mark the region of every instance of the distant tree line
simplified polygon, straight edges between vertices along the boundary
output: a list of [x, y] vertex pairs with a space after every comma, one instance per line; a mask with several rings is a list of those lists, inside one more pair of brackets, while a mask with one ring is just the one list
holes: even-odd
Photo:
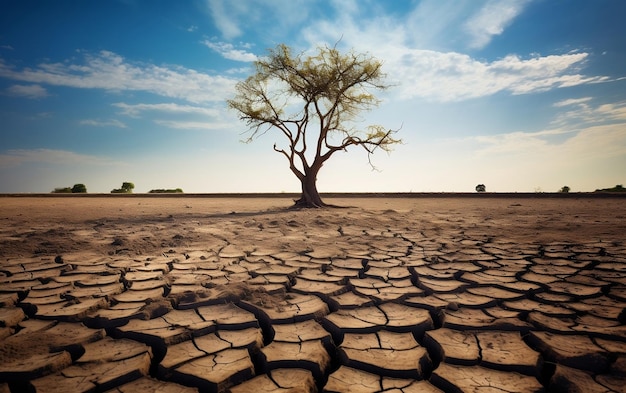
[[148, 192], [150, 193], [183, 193], [183, 191], [181, 188], [177, 188], [175, 189], [153, 189]]
[[611, 188], [597, 189], [596, 188], [595, 192], [626, 192], [626, 188], [622, 187], [624, 186], [620, 184]]
[[56, 188], [51, 192], [54, 193], [87, 193], [87, 189], [85, 185], [83, 184], [76, 184], [72, 187], [62, 187]]
[[[57, 187], [50, 193], [87, 193], [87, 187], [83, 184], [79, 183], [71, 187]], [[123, 182], [121, 187], [116, 189], [111, 190], [111, 193], [122, 193], [127, 194], [132, 193], [135, 187], [134, 183], [130, 182]], [[153, 189], [148, 192], [150, 193], [184, 193], [181, 188], [177, 188], [173, 189]]]

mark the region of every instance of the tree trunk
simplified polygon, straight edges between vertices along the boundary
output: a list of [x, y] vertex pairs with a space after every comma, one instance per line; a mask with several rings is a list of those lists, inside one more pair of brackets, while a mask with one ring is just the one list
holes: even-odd
[[300, 208], [319, 208], [327, 205], [322, 201], [316, 186], [317, 176], [317, 171], [312, 171], [306, 174], [304, 178], [301, 179], [302, 188], [302, 192], [301, 196], [299, 200], [295, 201], [295, 207]]

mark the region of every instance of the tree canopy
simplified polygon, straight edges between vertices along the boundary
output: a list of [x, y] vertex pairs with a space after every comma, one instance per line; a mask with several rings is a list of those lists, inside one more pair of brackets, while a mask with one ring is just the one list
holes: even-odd
[[132, 193], [135, 186], [132, 182], [123, 182], [121, 188], [112, 190], [111, 193]]
[[319, 195], [316, 183], [318, 174], [324, 163], [336, 152], [343, 151], [352, 146], [360, 146], [367, 152], [370, 165], [372, 154], [378, 149], [389, 151], [393, 145], [402, 142], [394, 138], [395, 130], [387, 129], [380, 125], [371, 125], [362, 129], [356, 128], [357, 117], [362, 111], [372, 109], [380, 102], [370, 90], [383, 90], [388, 86], [383, 83], [382, 63], [370, 56], [351, 52], [343, 54], [335, 47], [319, 47], [315, 55], [293, 54], [287, 45], [279, 45], [274, 49], [269, 50], [268, 56], [255, 61], [256, 73], [236, 85], [236, 96], [228, 101], [229, 106], [237, 111], [241, 120], [245, 122], [249, 128], [248, 142], [271, 130], [278, 130], [286, 139], [286, 146], [274, 145], [274, 150], [287, 158], [291, 172], [301, 181], [302, 195], [295, 205], [303, 207], [320, 207], [325, 206]]
[[74, 186], [70, 188], [71, 187], [60, 187], [56, 188], [51, 192], [54, 193], [87, 193], [87, 189], [85, 185], [80, 183], [76, 184], [74, 184]]
[[74, 185], [71, 190], [72, 193], [87, 193], [87, 189], [85, 185], [80, 183]]

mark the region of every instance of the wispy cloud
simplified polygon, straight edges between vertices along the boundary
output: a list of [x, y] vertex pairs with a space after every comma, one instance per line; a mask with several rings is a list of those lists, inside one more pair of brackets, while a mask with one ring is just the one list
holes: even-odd
[[592, 100], [592, 97], [582, 97], [584, 98], [571, 99], [567, 99], [560, 101], [557, 102], [552, 105], [555, 107], [559, 107], [572, 106], [582, 104]]
[[39, 85], [35, 84], [33, 85], [13, 85], [9, 87], [5, 90], [5, 94], [10, 96], [21, 97], [32, 99], [37, 99], [47, 97], [48, 93], [46, 89]]
[[475, 141], [483, 145], [479, 152], [485, 155], [504, 154], [512, 154], [540, 149], [546, 146], [551, 137], [567, 134], [570, 132], [560, 129], [553, 129], [536, 132], [516, 132], [492, 135], [481, 135], [468, 138], [466, 139]]
[[226, 128], [232, 128], [232, 123], [224, 123], [201, 121], [191, 121], [169, 120], [154, 120], [155, 123], [169, 128], [185, 130], [222, 130]]
[[589, 102], [593, 99], [589, 97], [584, 98], [567, 100], [558, 102], [553, 106], [562, 107], [568, 107], [570, 110], [559, 113], [552, 122], [553, 125], [575, 129], [588, 126], [592, 124], [622, 123], [626, 123], [626, 102], [611, 103], [607, 103], [594, 106]]
[[121, 114], [133, 117], [137, 117], [143, 112], [149, 111], [169, 113], [190, 114], [196, 114], [210, 116], [217, 116], [221, 112], [214, 108], [200, 107], [199, 106], [183, 105], [172, 103], [144, 104], [129, 104], [121, 102], [112, 104], [113, 106], [121, 109]]
[[[129, 104], [120, 102], [112, 104], [113, 106], [121, 109], [121, 114], [132, 117], [141, 117], [144, 112], [150, 112], [154, 113], [146, 117], [151, 118], [152, 122], [158, 125], [174, 129], [202, 130], [225, 129], [232, 128], [233, 124], [233, 119], [226, 120], [227, 112], [213, 108], [189, 105], [182, 105], [174, 103], [141, 104]], [[158, 116], [162, 118], [154, 118]]]
[[161, 66], [150, 64], [128, 62], [121, 56], [109, 51], [102, 51], [94, 55], [86, 53], [84, 63], [43, 63], [34, 68], [17, 69], [7, 64], [0, 58], [0, 77], [32, 83], [88, 89], [101, 89], [109, 91], [143, 91], [166, 97], [182, 99], [193, 103], [222, 101], [231, 94], [237, 80], [219, 75], [210, 75], [179, 66]]
[[229, 2], [227, 3], [222, 0], [208, 0], [207, 2], [213, 21], [222, 34], [227, 39], [231, 39], [240, 36], [242, 32], [238, 25], [238, 21], [235, 13], [229, 11], [227, 8], [229, 4], [233, 5], [243, 3], [241, 2]]
[[504, 155], [511, 157], [515, 155], [528, 156], [544, 156], [543, 161], [548, 157], [554, 162], [565, 161], [574, 158], [588, 157], [592, 156], [600, 159], [609, 155], [626, 157], [626, 102], [603, 104], [593, 108], [588, 102], [592, 99], [586, 98], [568, 100], [570, 105], [577, 106], [576, 110], [559, 113], [551, 124], [552, 128], [534, 132], [515, 132], [492, 135], [482, 135], [465, 138], [478, 143], [482, 146], [476, 151], [485, 156]]
[[5, 168], [18, 166], [27, 163], [40, 163], [66, 165], [121, 165], [118, 161], [105, 157], [81, 154], [70, 151], [50, 149], [45, 149], [13, 149], [0, 153], [0, 168]]
[[209, 40], [204, 40], [203, 44], [215, 51], [225, 58], [231, 60], [243, 62], [251, 62], [256, 60], [257, 56], [254, 54], [241, 49], [236, 49], [232, 44], [223, 42], [216, 42]]
[[103, 127], [108, 127], [127, 128], [127, 125], [120, 121], [115, 119], [106, 120], [90, 119], [80, 120], [79, 124], [88, 126]]
[[308, 18], [310, 10], [318, 5], [309, 0], [240, 0], [236, 1], [226, 0], [207, 0], [208, 10], [212, 18], [213, 22], [220, 32], [223, 38], [228, 41], [240, 37], [247, 31], [262, 30], [264, 35], [272, 37], [283, 42], [285, 33], [295, 27], [301, 26]]
[[589, 57], [587, 53], [556, 55], [526, 59], [513, 55], [491, 62], [479, 61], [467, 55], [454, 52], [447, 53], [419, 50], [406, 50], [397, 54], [388, 62], [386, 71], [396, 78], [402, 98], [410, 98], [419, 97], [436, 101], [455, 101], [492, 95], [499, 92], [507, 91], [514, 95], [534, 93], [560, 88], [592, 83], [606, 82], [610, 79], [605, 76], [586, 76], [579, 73], [579, 66]]
[[493, 37], [502, 34], [504, 30], [524, 9], [529, 0], [490, 0], [464, 24], [464, 28], [470, 37], [469, 48], [480, 49], [488, 45]]

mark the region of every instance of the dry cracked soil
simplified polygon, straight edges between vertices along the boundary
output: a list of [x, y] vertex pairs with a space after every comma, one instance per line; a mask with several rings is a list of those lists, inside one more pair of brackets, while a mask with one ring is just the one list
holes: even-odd
[[626, 392], [626, 198], [556, 198], [523, 197], [445, 198], [334, 198], [328, 201], [344, 208], [292, 211], [289, 198], [252, 198], [136, 197], [0, 197], [0, 392], [277, 392], [406, 392]]

